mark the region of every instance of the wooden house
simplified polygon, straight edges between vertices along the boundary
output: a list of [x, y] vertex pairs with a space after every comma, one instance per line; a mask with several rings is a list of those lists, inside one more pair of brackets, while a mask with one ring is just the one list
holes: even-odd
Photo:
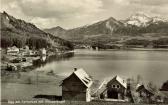
[[90, 88], [93, 82], [91, 77], [82, 69], [77, 69], [75, 68], [73, 73], [70, 76], [63, 80], [62, 85], [61, 83], [62, 87], [62, 98], [63, 100], [76, 101], [87, 101], [87, 102], [91, 101]]
[[147, 86], [142, 84], [143, 85], [139, 85], [136, 90], [138, 92], [139, 98], [140, 98], [142, 102], [146, 103], [150, 103], [154, 100], [151, 99], [154, 97], [155, 93], [151, 88]]
[[147, 86], [142, 84], [142, 85], [137, 86], [136, 92], [137, 91], [138, 92], [140, 97], [150, 97], [154, 95], [154, 92]]
[[108, 82], [105, 89], [104, 89], [100, 95], [100, 98], [117, 99], [120, 100], [124, 100], [126, 94], [127, 84], [125, 80], [118, 76], [116, 76]]

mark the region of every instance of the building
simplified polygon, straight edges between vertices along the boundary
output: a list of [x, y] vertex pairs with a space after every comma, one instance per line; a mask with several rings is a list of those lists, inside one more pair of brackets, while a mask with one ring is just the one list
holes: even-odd
[[142, 84], [143, 85], [138, 85], [136, 91], [137, 93], [138, 91], [139, 99], [142, 101], [140, 102], [148, 103], [152, 103], [153, 102], [154, 94], [155, 96], [155, 91], [151, 89], [151, 88], [146, 85]]
[[19, 48], [18, 48], [15, 46], [11, 47], [8, 47], [7, 49], [7, 53], [8, 55], [12, 55], [15, 56], [19, 54]]
[[124, 100], [126, 95], [127, 84], [125, 80], [118, 76], [116, 76], [108, 82], [105, 89], [104, 89], [100, 95], [100, 98], [115, 99]]
[[61, 83], [62, 89], [62, 98], [63, 100], [76, 101], [87, 101], [87, 102], [91, 101], [91, 99], [90, 88], [93, 82], [91, 77], [82, 69], [77, 69], [75, 68], [73, 73], [70, 76], [63, 80], [62, 85]]
[[164, 103], [168, 103], [168, 80], [165, 82], [164, 82], [159, 91], [157, 95], [157, 102]]
[[45, 48], [41, 48], [43, 49], [40, 49], [40, 55], [43, 56], [47, 54], [47, 52]]
[[20, 51], [21, 55], [25, 56], [29, 56], [29, 46], [24, 46], [26, 47], [20, 48]]
[[147, 86], [142, 84], [143, 85], [138, 85], [136, 90], [139, 94], [140, 97], [150, 97], [154, 95], [154, 91]]

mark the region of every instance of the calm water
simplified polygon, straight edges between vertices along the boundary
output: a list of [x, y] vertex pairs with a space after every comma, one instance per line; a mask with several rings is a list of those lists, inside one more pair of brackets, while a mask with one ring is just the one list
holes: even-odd
[[135, 78], [138, 76], [136, 75], [141, 75], [143, 79], [144, 83], [145, 82], [153, 81], [156, 85], [160, 87], [161, 84], [167, 80], [168, 80], [168, 52], [166, 51], [98, 51], [80, 50], [76, 50], [74, 57], [71, 58], [67, 60], [56, 62], [58, 61], [54, 61], [49, 63], [42, 67], [38, 68], [38, 70], [42, 70], [47, 71], [53, 70], [56, 73], [61, 75], [66, 76], [73, 72], [73, 68], [82, 68], [88, 73], [93, 76], [94, 79], [103, 80], [114, 76], [117, 75], [128, 78]]

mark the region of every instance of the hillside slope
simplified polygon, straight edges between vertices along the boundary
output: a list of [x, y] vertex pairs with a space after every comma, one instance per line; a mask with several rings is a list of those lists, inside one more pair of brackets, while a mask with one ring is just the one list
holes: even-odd
[[6, 47], [15, 45], [18, 47], [22, 47], [25, 45], [30, 45], [28, 46], [32, 48], [36, 48], [38, 49], [43, 47], [50, 48], [58, 48], [68, 50], [74, 49], [73, 48], [72, 44], [68, 41], [65, 40], [58, 37], [56, 37], [51, 34], [45, 32], [41, 30], [34, 25], [30, 23], [28, 23], [23, 20], [17, 19], [12, 16], [9, 15], [5, 12], [1, 13], [0, 12], [1, 22], [0, 30], [1, 36], [1, 47]]

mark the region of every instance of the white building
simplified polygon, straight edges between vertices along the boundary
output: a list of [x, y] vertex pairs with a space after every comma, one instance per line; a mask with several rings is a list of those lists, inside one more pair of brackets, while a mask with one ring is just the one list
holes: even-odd
[[15, 46], [11, 47], [8, 47], [7, 49], [7, 53], [8, 55], [12, 55], [15, 56], [19, 54], [19, 48], [18, 48]]

